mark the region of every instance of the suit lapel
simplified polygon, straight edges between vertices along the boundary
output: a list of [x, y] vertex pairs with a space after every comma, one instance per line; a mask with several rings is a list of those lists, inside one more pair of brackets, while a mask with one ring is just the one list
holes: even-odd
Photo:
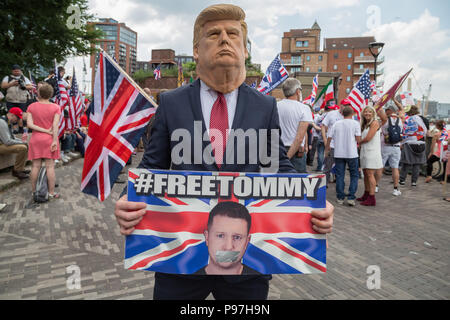
[[232, 129], [236, 129], [241, 127], [241, 124], [244, 119], [245, 111], [245, 107], [247, 104], [248, 96], [246, 91], [247, 87], [245, 83], [243, 83], [239, 88], [238, 94], [238, 98], [236, 108], [235, 115], [232, 124]]

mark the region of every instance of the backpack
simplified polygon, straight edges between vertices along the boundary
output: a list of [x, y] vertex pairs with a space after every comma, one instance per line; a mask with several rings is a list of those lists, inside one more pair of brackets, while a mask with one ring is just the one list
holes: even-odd
[[388, 120], [389, 122], [388, 127], [387, 131], [388, 129], [387, 143], [391, 144], [395, 144], [402, 141], [402, 130], [399, 124], [400, 119], [398, 117], [397, 119], [395, 123], [396, 124], [392, 124], [391, 118], [389, 116]]
[[36, 191], [34, 197], [34, 201], [38, 203], [44, 203], [49, 201], [48, 190], [48, 184], [47, 180], [46, 169], [45, 167], [41, 167], [38, 177], [36, 187]]

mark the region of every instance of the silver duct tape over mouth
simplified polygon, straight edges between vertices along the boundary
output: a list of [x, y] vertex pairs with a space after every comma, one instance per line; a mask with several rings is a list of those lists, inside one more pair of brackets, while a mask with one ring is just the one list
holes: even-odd
[[216, 251], [216, 261], [219, 263], [235, 262], [237, 261], [240, 254], [240, 252], [238, 251]]

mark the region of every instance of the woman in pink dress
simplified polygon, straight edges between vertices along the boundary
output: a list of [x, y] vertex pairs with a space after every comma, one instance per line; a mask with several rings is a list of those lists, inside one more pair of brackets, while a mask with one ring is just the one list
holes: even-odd
[[58, 136], [58, 129], [61, 112], [60, 107], [48, 100], [53, 96], [53, 89], [48, 83], [38, 85], [38, 101], [30, 105], [27, 110], [28, 115], [27, 120], [27, 127], [33, 131], [29, 143], [28, 159], [32, 160], [31, 181], [32, 185], [33, 199], [36, 191], [36, 185], [39, 172], [44, 159], [47, 172], [49, 198], [59, 198], [59, 194], [55, 193], [55, 179], [54, 160], [60, 158], [60, 150]]

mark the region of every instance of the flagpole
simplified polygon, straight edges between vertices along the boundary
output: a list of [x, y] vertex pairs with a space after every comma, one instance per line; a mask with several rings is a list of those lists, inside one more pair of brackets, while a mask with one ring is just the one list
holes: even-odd
[[[406, 80], [413, 69], [412, 67], [403, 77], [404, 77], [402, 81], [395, 91], [393, 97], [395, 100], [395, 96], [400, 87], [402, 87], [403, 84], [405, 80]], [[377, 112], [379, 108], [377, 108], [377, 107], [379, 103], [382, 99], [380, 97], [380, 100], [378, 100], [374, 107]], [[394, 84], [395, 86], [395, 83]]]
[[109, 61], [110, 62], [116, 67], [123, 72], [122, 72], [129, 82], [130, 81], [136, 88], [155, 108], [158, 107], [158, 106], [136, 82], [129, 76], [117, 62], [112, 59], [111, 58], [107, 52], [100, 48], [99, 48], [101, 51]]

